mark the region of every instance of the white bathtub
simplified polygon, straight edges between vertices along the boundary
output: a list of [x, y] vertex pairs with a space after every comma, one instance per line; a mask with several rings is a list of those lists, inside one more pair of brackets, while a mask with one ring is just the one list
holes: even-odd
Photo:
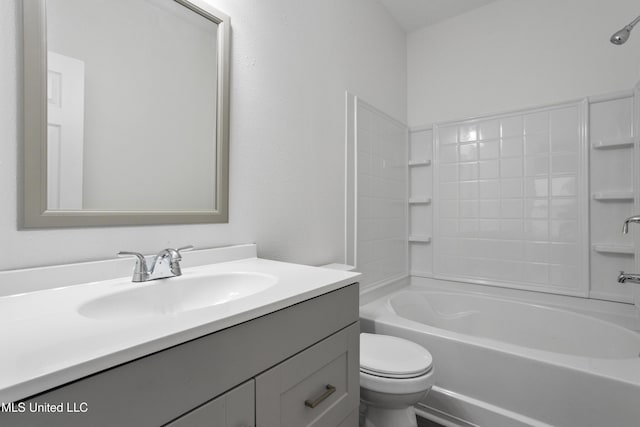
[[549, 305], [508, 297], [458, 291], [447, 291], [442, 282], [430, 285], [412, 285], [361, 307], [362, 331], [400, 336], [421, 344], [430, 351], [434, 358], [436, 386], [418, 408], [431, 418], [450, 425], [478, 425], [484, 427], [523, 426], [640, 427], [640, 334], [597, 317], [607, 316], [606, 310], [588, 315], [594, 304], [600, 309], [605, 303], [592, 303], [591, 307]]

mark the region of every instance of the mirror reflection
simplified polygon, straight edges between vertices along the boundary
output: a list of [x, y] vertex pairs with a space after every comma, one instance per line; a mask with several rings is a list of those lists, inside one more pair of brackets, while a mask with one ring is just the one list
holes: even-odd
[[46, 0], [47, 69], [47, 209], [118, 210], [211, 210], [215, 208], [216, 154], [217, 24], [176, 2], [169, 0]]

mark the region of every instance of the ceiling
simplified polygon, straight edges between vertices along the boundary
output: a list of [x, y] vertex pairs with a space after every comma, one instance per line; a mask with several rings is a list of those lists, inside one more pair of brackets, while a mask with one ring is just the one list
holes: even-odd
[[386, 7], [399, 24], [408, 32], [433, 24], [488, 4], [496, 0], [378, 0], [382, 5]]

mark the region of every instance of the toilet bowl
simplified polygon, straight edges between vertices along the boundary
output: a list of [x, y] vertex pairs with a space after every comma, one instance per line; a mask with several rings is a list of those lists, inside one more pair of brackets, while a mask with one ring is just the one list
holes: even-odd
[[417, 427], [416, 415], [413, 406], [424, 397], [433, 385], [433, 375], [432, 358], [429, 352], [419, 345], [407, 340], [396, 337], [383, 335], [363, 333], [360, 336], [360, 386], [361, 400], [365, 407], [364, 416], [364, 427]]

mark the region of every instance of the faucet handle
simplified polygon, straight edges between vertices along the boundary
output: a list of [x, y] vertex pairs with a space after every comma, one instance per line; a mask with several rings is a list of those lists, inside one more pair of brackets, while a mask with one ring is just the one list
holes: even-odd
[[186, 245], [188, 246], [181, 247], [175, 250], [181, 257], [183, 251], [184, 252], [190, 251], [194, 249], [194, 246], [192, 245]]
[[180, 252], [189, 251], [195, 248], [191, 245], [186, 246], [176, 249], [168, 249], [168, 251], [172, 252], [170, 259], [170, 270], [174, 276], [181, 276], [182, 274], [181, 267], [179, 263], [182, 259], [182, 254]]
[[624, 271], [621, 270], [617, 278], [617, 282], [622, 284], [626, 282], [627, 279], [625, 275]]
[[132, 281], [135, 282], [142, 282], [147, 280], [148, 274], [148, 268], [147, 263], [145, 257], [141, 254], [137, 252], [124, 251], [120, 251], [117, 255], [120, 257], [129, 256], [134, 256], [137, 258], [136, 263], [133, 274]]

